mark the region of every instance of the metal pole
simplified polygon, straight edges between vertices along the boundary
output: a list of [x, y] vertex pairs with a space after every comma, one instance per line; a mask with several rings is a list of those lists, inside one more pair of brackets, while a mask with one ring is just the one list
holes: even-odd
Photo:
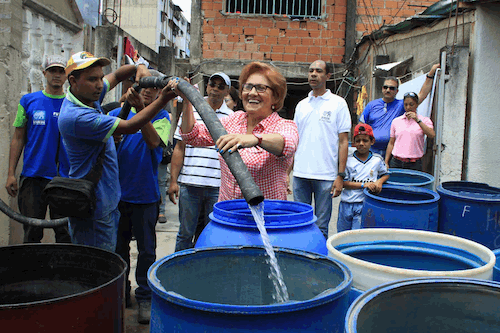
[[[440, 182], [441, 157], [442, 145], [443, 122], [444, 114], [444, 109], [445, 99], [444, 97], [445, 91], [444, 87], [445, 83], [445, 74], [442, 70], [438, 70], [435, 74], [439, 74], [439, 80], [438, 93], [437, 97], [438, 99], [438, 103], [436, 121], [436, 141], [435, 143], [436, 147], [436, 151], [434, 167], [434, 175], [435, 179], [434, 186], [434, 191], [439, 186]], [[441, 56], [441, 68], [446, 68], [446, 51], [442, 51]]]

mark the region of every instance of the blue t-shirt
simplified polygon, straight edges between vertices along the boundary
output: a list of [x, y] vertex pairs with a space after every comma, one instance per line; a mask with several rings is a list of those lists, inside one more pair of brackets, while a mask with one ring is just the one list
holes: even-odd
[[[122, 192], [121, 201], [137, 204], [148, 204], [160, 201], [160, 194], [158, 182], [158, 166], [162, 159], [163, 148], [159, 146], [153, 150], [149, 149], [143, 138], [140, 129], [137, 133], [125, 135], [117, 150], [119, 170], [119, 178]], [[164, 143], [168, 143], [168, 139], [170, 132], [170, 119], [167, 111], [161, 110], [151, 121], [161, 139]], [[112, 116], [117, 116], [122, 109], [118, 108], [108, 113]], [[136, 113], [133, 107], [127, 119], [131, 119]]]
[[383, 99], [378, 99], [368, 103], [361, 116], [360, 121], [369, 125], [373, 128], [374, 136], [376, 141], [372, 148], [385, 150], [390, 139], [390, 128], [393, 120], [398, 117], [404, 114], [404, 105], [403, 100], [396, 99], [389, 103], [384, 102]]
[[[26, 143], [24, 149], [23, 169], [21, 175], [27, 177], [40, 177], [51, 179], [57, 175], [56, 162], [56, 155], [58, 147], [59, 134], [58, 125], [58, 119], [60, 111], [65, 95], [51, 95], [43, 91], [36, 92], [24, 95], [19, 102], [17, 114], [13, 126], [18, 127], [26, 127]], [[59, 150], [59, 155], [58, 159], [60, 166], [60, 174], [67, 177], [69, 166], [66, 153], [61, 143]]]
[[104, 87], [98, 102], [94, 102], [94, 109], [80, 102], [69, 90], [63, 102], [59, 118], [59, 127], [70, 163], [69, 178], [84, 178], [93, 167], [100, 152], [104, 146], [105, 152], [103, 163], [102, 175], [98, 183], [96, 190], [97, 201], [94, 219], [98, 219], [108, 215], [117, 208], [121, 194], [118, 173], [117, 154], [112, 136], [119, 122], [118, 118], [104, 114], [100, 105], [109, 88], [109, 83], [104, 79]]

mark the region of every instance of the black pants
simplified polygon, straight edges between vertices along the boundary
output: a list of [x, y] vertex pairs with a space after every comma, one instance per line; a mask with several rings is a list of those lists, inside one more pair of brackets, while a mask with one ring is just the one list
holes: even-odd
[[[18, 195], [18, 204], [20, 212], [23, 216], [41, 219], [45, 219], [48, 205], [46, 201], [42, 199], [42, 191], [49, 182], [49, 179], [41, 178], [21, 177], [20, 182], [20, 187]], [[24, 243], [40, 243], [43, 236], [43, 229], [45, 228], [26, 225], [23, 225], [24, 229]], [[57, 243], [71, 243], [71, 239], [69, 233], [67, 224], [52, 228], [55, 233], [55, 238]], [[59, 216], [50, 212], [50, 218], [53, 219], [61, 218], [64, 216]]]
[[411, 170], [422, 171], [422, 159], [420, 159], [414, 162], [404, 162], [395, 158], [392, 156], [389, 162], [389, 167], [392, 168], [411, 169]]

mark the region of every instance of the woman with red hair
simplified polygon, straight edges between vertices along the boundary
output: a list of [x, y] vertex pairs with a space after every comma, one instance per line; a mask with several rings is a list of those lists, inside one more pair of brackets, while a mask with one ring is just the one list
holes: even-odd
[[[264, 195], [265, 199], [272, 199], [287, 200], [287, 170], [292, 163], [294, 154], [298, 144], [298, 131], [294, 122], [280, 117], [277, 112], [282, 108], [287, 91], [286, 80], [277, 69], [267, 64], [259, 62], [252, 62], [244, 67], [239, 79], [241, 96], [245, 111], [238, 111], [220, 121], [229, 134], [221, 136], [215, 143], [218, 151], [222, 153], [226, 151], [233, 152], [238, 150], [249, 171]], [[184, 103], [181, 129], [183, 142], [195, 146], [206, 146], [215, 145], [206, 126], [197, 123], [194, 117], [191, 103]], [[243, 198], [241, 191], [223, 158], [220, 155], [221, 171], [221, 183], [219, 201]]]

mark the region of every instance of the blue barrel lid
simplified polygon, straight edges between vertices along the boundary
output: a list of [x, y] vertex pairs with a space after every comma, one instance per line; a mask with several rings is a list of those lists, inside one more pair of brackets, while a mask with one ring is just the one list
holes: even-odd
[[165, 289], [158, 277], [159, 269], [165, 266], [172, 266], [172, 268], [177, 265], [191, 264], [196, 256], [201, 258], [213, 256], [221, 254], [240, 255], [265, 255], [265, 250], [263, 246], [224, 246], [222, 247], [216, 247], [188, 249], [171, 254], [155, 262], [148, 270], [148, 284], [154, 293], [166, 301], [190, 308], [212, 312], [243, 314], [252, 314], [257, 315], [290, 312], [305, 309], [313, 308], [340, 298], [348, 293], [351, 288], [352, 282], [352, 274], [348, 267], [343, 263], [330, 257], [302, 250], [297, 250], [279, 247], [273, 247], [276, 253], [282, 253], [297, 257], [302, 261], [327, 267], [337, 274], [343, 277], [342, 282], [334, 288], [330, 288], [315, 296], [309, 299], [300, 301], [290, 301], [286, 303], [275, 303], [267, 305], [244, 305], [213, 303], [204, 301], [200, 301], [185, 297], [179, 294], [174, 291]]
[[442, 195], [456, 198], [466, 200], [472, 199], [476, 201], [480, 201], [500, 203], [500, 188], [493, 187], [488, 185], [489, 184], [464, 181], [450, 181], [448, 182], [444, 182], [438, 186], [437, 191], [440, 195]]
[[[305, 226], [313, 224], [317, 219], [313, 212], [313, 206], [298, 202], [279, 200], [266, 200], [263, 201], [264, 205], [264, 215], [266, 228], [274, 229]], [[247, 202], [243, 199], [238, 199], [234, 200], [222, 201], [215, 204], [213, 211], [209, 216], [212, 221], [224, 224], [238, 227], [257, 228], [256, 224]]]
[[[381, 192], [378, 194], [371, 193], [366, 187], [363, 192], [367, 197], [377, 201], [381, 201], [387, 203], [407, 205], [414, 205], [431, 204], [435, 203], [439, 201], [440, 197], [438, 193], [425, 188], [411, 186], [389, 185], [384, 184]], [[385, 193], [391, 193], [391, 196], [386, 196]], [[400, 194], [402, 198], [398, 198], [398, 194]], [[404, 198], [414, 198], [412, 199], [402, 199]]]

